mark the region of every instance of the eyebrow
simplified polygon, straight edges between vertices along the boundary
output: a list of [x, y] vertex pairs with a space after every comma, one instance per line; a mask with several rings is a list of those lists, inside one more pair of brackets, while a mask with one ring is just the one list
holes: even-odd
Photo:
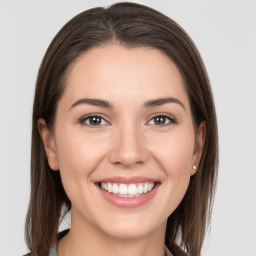
[[95, 99], [83, 98], [78, 100], [73, 104], [71, 105], [70, 109], [71, 109], [78, 105], [82, 104], [86, 104], [90, 105], [97, 106], [105, 108], [113, 108], [113, 105], [109, 102], [105, 100]]
[[184, 105], [181, 101], [177, 99], [172, 97], [167, 97], [169, 98], [162, 98], [151, 100], [148, 101], [144, 103], [144, 107], [151, 107], [160, 106], [164, 104], [170, 103], [174, 103], [180, 105], [186, 112], [186, 109]]
[[[111, 109], [113, 108], [113, 105], [109, 102], [105, 100], [97, 99], [83, 98], [76, 101], [76, 102], [71, 105], [70, 110], [76, 106], [83, 104], [91, 105]], [[146, 101], [143, 105], [143, 107], [147, 107], [145, 108], [160, 106], [169, 103], [175, 103], [179, 105], [186, 111], [184, 104], [179, 100], [175, 98], [171, 97], [167, 97], [169, 98], [160, 98], [152, 100]]]

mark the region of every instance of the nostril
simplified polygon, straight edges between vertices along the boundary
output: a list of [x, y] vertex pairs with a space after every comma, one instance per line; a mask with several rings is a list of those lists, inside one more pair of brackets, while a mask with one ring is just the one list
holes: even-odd
[[110, 154], [110, 160], [113, 164], [122, 166], [129, 167], [136, 165], [145, 163], [148, 157], [148, 153], [144, 143], [143, 142], [141, 138], [137, 135], [138, 131], [134, 131], [133, 133], [129, 131], [126, 135], [125, 133], [122, 137], [119, 137], [117, 133], [116, 141], [113, 144]]
[[112, 156], [111, 162], [116, 165], [118, 165], [126, 167], [131, 167], [139, 165], [142, 165], [145, 161], [145, 157], [143, 156], [144, 155], [139, 153], [137, 154], [134, 153], [136, 152], [126, 153], [119, 152], [115, 154], [117, 155]]

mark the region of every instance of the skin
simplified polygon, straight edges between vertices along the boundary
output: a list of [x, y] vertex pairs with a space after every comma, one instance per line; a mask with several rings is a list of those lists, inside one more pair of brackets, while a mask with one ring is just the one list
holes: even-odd
[[[167, 218], [180, 203], [187, 189], [191, 177], [196, 171], [191, 167], [198, 164], [202, 152], [205, 134], [205, 124], [201, 123], [198, 128], [194, 129], [188, 98], [181, 75], [174, 63], [168, 57], [158, 50], [149, 48], [137, 48], [127, 49], [115, 43], [87, 51], [73, 64], [68, 75], [65, 91], [58, 103], [54, 130], [49, 130], [43, 119], [38, 119], [38, 127], [43, 140], [49, 164], [52, 170], [59, 170], [65, 190], [72, 203], [71, 216], [71, 231], [58, 244], [58, 256], [75, 255], [128, 255], [143, 256], [164, 255], [164, 241]], [[130, 208], [121, 208], [111, 204], [104, 199], [95, 183], [96, 181], [115, 176], [129, 177], [142, 176], [158, 180], [160, 185], [154, 197], [148, 202], [140, 207]], [[71, 105], [83, 98], [88, 98], [106, 100], [112, 104], [113, 108], [107, 108], [85, 104]], [[151, 107], [145, 107], [144, 103], [150, 100], [172, 97], [180, 101], [183, 105], [173, 102]], [[97, 114], [102, 116], [100, 125], [96, 127], [89, 124], [89, 119], [80, 120], [88, 114]], [[159, 125], [152, 117], [160, 115], [170, 116], [164, 119], [164, 125]]]

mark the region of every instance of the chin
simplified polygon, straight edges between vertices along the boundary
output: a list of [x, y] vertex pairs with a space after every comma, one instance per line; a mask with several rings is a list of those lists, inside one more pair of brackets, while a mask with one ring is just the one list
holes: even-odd
[[[156, 230], [160, 228], [164, 228], [165, 229], [166, 222], [160, 223], [154, 223], [152, 219], [153, 218], [148, 218], [148, 219], [144, 217], [134, 216], [133, 217], [129, 216], [121, 220], [117, 218], [114, 220], [110, 222], [106, 223], [102, 223], [100, 224], [101, 228], [104, 232], [106, 234], [109, 236], [119, 239], [137, 239], [145, 237], [150, 235], [151, 234], [155, 233]], [[108, 224], [111, 223], [111, 225]]]

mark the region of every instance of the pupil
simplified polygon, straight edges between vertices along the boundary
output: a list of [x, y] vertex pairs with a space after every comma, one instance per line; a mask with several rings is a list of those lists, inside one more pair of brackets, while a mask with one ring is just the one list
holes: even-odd
[[161, 125], [165, 124], [165, 117], [163, 116], [159, 116], [154, 118], [155, 123]]
[[91, 117], [89, 121], [91, 125], [99, 125], [101, 122], [101, 117]]

